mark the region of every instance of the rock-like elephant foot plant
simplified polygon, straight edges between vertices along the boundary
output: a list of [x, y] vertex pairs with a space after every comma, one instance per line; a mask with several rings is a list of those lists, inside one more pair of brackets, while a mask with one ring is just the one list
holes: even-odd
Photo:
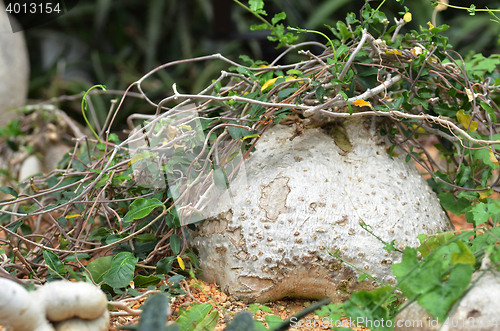
[[278, 125], [268, 128], [255, 146], [256, 150], [245, 163], [245, 185], [240, 185], [238, 178], [231, 183], [232, 194], [218, 200], [213, 206], [221, 211], [226, 206], [234, 206], [216, 217], [209, 218], [193, 232], [188, 242], [199, 250], [204, 279], [220, 285], [228, 293], [261, 302], [275, 301], [284, 297], [298, 297], [316, 299], [329, 297], [338, 302], [348, 299], [351, 291], [374, 289], [381, 284], [374, 277], [383, 283], [396, 285], [390, 265], [401, 261], [400, 252], [385, 250], [380, 238], [400, 249], [418, 245], [417, 234], [450, 231], [452, 227], [436, 196], [412, 164], [406, 162], [403, 153], [397, 149], [399, 156], [389, 157], [384, 139], [379, 136], [380, 122], [374, 117], [355, 117], [320, 127], [306, 128], [295, 139], [296, 127]]
[[104, 331], [109, 329], [109, 315], [106, 296], [100, 289], [88, 283], [82, 282], [55, 281], [40, 287], [36, 290], [29, 292], [22, 286], [11, 280], [0, 278], [0, 325], [12, 327], [14, 331], [69, 331], [73, 330], [90, 331]]

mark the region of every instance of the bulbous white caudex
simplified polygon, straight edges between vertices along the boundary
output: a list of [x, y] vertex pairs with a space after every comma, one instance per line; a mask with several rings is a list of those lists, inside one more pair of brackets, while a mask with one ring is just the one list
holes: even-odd
[[0, 325], [12, 327], [14, 331], [103, 331], [108, 330], [109, 324], [109, 313], [107, 309], [107, 300], [105, 294], [98, 288], [88, 283], [82, 282], [56, 281], [48, 283], [34, 291], [29, 292], [22, 286], [8, 279], [0, 278]]
[[[418, 246], [417, 234], [452, 230], [452, 226], [437, 197], [417, 171], [412, 161], [405, 163], [405, 154], [396, 148], [397, 157], [390, 159], [384, 138], [379, 135], [380, 126], [375, 118], [352, 118], [336, 124], [330, 123], [327, 127], [306, 129], [294, 139], [295, 127], [277, 125], [267, 130], [256, 145], [256, 150], [245, 162], [246, 186], [238, 187], [238, 178], [230, 184], [231, 192], [214, 202], [213, 207], [223, 211], [201, 223], [189, 239], [189, 245], [199, 252], [203, 279], [220, 285], [226, 293], [248, 300], [262, 302], [277, 300], [284, 297], [295, 297], [315, 299], [330, 297], [336, 302], [344, 301], [353, 290], [373, 290], [381, 284], [369, 279], [358, 281], [359, 275], [365, 272], [388, 284], [396, 284], [390, 266], [400, 261], [400, 253], [394, 252], [388, 253], [380, 241], [360, 226], [360, 219], [367, 224], [373, 233], [388, 243], [395, 239], [395, 247]], [[338, 250], [338, 255], [347, 263], [330, 255]]]

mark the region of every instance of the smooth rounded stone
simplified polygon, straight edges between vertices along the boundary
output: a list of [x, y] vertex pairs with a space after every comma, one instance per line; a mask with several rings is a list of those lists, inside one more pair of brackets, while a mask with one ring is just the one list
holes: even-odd
[[[470, 331], [480, 331], [495, 330], [499, 328], [500, 324], [500, 308], [498, 304], [498, 298], [500, 298], [500, 276], [490, 271], [481, 277], [478, 281], [467, 293], [460, 302], [457, 308], [449, 317], [447, 321], [439, 321], [427, 313], [427, 310], [419, 305], [415, 302], [411, 304], [404, 310], [396, 316], [394, 331], [438, 331], [442, 323], [446, 324], [442, 326], [441, 331], [455, 330]], [[471, 285], [481, 276], [482, 270], [472, 275]]]
[[12, 31], [7, 13], [5, 11], [4, 3], [0, 1], [0, 77], [2, 78], [0, 81], [0, 117], [1, 123], [5, 124], [8, 119], [12, 119], [14, 115], [8, 112], [9, 108], [19, 107], [25, 105], [27, 96], [29, 81], [29, 58], [24, 36], [22, 32], [12, 33]]
[[[395, 247], [418, 246], [417, 234], [452, 230], [452, 226], [437, 197], [418, 172], [412, 162], [406, 163], [404, 153], [395, 149], [400, 154], [392, 160], [388, 154], [384, 140], [379, 135], [378, 119], [364, 117], [345, 120], [340, 127], [305, 129], [301, 135], [294, 137], [295, 127], [276, 125], [266, 131], [255, 146], [256, 150], [245, 162], [246, 171], [240, 171], [235, 182], [229, 185], [233, 195], [225, 195], [213, 203], [212, 207], [221, 212], [199, 224], [189, 239], [189, 245], [199, 253], [203, 279], [220, 285], [226, 293], [252, 301], [265, 302], [287, 297], [316, 299], [331, 297], [336, 303], [345, 301], [353, 290], [371, 290], [378, 287], [377, 283], [368, 279], [358, 282], [359, 274], [365, 272], [388, 284], [396, 284], [390, 266], [400, 261], [400, 254], [395, 252], [388, 253], [381, 242], [361, 227], [360, 219], [371, 227], [372, 232], [387, 242], [395, 241]], [[237, 185], [244, 172], [248, 184], [243, 187]], [[355, 268], [330, 255], [338, 250], [340, 257]]]
[[26, 180], [33, 176], [37, 174], [41, 174], [43, 171], [42, 166], [42, 162], [34, 155], [30, 155], [23, 161], [19, 171], [18, 178], [19, 182], [20, 181]]

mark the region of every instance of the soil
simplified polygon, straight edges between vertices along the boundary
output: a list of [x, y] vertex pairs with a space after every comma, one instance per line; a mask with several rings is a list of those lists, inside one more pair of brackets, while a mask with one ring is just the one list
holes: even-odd
[[[187, 309], [193, 302], [203, 303], [210, 302], [219, 312], [219, 320], [215, 331], [221, 331], [225, 329], [226, 325], [226, 319], [231, 320], [235, 314], [249, 309], [249, 303], [246, 301], [239, 301], [219, 291], [217, 286], [203, 281], [191, 279], [189, 280], [191, 296], [188, 294], [176, 297], [172, 305], [172, 314], [169, 318], [169, 321], [175, 321], [183, 309]], [[284, 320], [303, 310], [310, 305], [317, 301], [299, 300], [282, 300], [265, 304], [268, 307], [273, 311], [273, 313], [260, 311], [256, 313], [256, 320], [263, 321], [266, 316], [273, 314]], [[326, 322], [321, 322], [322, 318], [314, 313], [312, 313], [301, 319], [304, 326], [300, 327], [292, 327], [288, 330], [298, 330], [317, 331], [330, 330]], [[119, 326], [131, 323], [136, 323], [139, 317], [117, 317], [112, 319], [109, 331], [118, 331]], [[361, 327], [351, 329], [359, 331], [368, 329]], [[198, 281], [201, 285], [202, 291], [195, 286]], [[344, 326], [350, 325], [348, 320], [344, 320]], [[203, 292], [210, 295], [207, 297]]]

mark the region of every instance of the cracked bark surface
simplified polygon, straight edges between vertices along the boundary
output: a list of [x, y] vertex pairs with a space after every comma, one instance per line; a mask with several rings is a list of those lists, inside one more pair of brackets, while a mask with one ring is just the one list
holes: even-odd
[[[341, 149], [327, 132], [320, 128], [305, 129], [302, 135], [290, 140], [294, 132], [294, 127], [277, 125], [267, 130], [256, 145], [256, 150], [245, 162], [245, 181], [238, 182], [239, 176], [230, 186], [232, 194], [228, 194], [214, 202], [213, 207], [224, 211], [200, 224], [190, 235], [189, 244], [199, 252], [203, 279], [218, 284], [227, 294], [247, 300], [261, 302], [274, 301], [285, 297], [315, 299], [331, 297], [337, 302], [345, 301], [353, 290], [372, 290], [380, 285], [368, 279], [358, 283], [359, 274], [365, 272], [390, 285], [396, 284], [390, 266], [400, 261], [400, 253], [384, 251], [382, 243], [362, 228], [359, 223], [360, 218], [380, 237], [387, 242], [394, 240], [398, 248], [418, 245], [417, 234], [451, 230], [452, 226], [435, 195], [412, 163], [406, 163], [402, 152], [392, 160], [388, 156], [384, 140], [378, 135], [379, 127], [375, 118], [347, 119], [341, 124], [353, 148], [347, 152]], [[338, 250], [343, 259], [356, 267], [352, 267], [329, 254]]]

